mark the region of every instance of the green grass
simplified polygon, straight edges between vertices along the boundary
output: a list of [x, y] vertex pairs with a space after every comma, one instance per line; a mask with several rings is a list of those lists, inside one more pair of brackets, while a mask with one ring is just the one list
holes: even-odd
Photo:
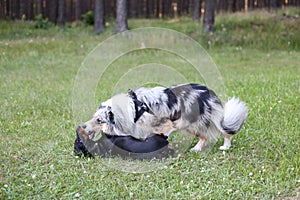
[[[296, 199], [300, 184], [300, 130], [299, 121], [300, 75], [299, 26], [296, 35], [290, 38], [294, 48], [286, 47], [281, 41], [272, 43], [255, 38], [241, 42], [218, 32], [210, 37], [196, 33], [198, 26], [184, 18], [176, 22], [131, 20], [129, 23], [132, 28], [150, 25], [178, 29], [205, 44], [205, 37], [220, 38], [221, 43], [213, 42], [208, 51], [220, 69], [228, 96], [238, 96], [249, 105], [249, 118], [239, 134], [234, 137], [232, 149], [224, 153], [217, 148], [222, 144], [221, 138], [210, 153], [205, 156], [186, 151], [180, 159], [175, 160], [158, 171], [139, 173], [128, 173], [107, 167], [109, 160], [76, 158], [73, 154], [73, 146], [75, 125], [72, 110], [72, 100], [74, 80], [81, 63], [92, 49], [112, 33], [112, 26], [101, 36], [93, 36], [91, 27], [70, 27], [62, 31], [54, 27], [47, 30], [36, 30], [31, 28], [31, 24], [0, 22], [1, 39], [0, 44], [0, 132], [1, 136], [0, 171], [0, 199], [87, 199], [91, 198], [102, 199], [281, 199], [290, 197]], [[216, 25], [226, 24], [229, 33], [242, 34], [244, 29], [250, 30], [253, 16], [243, 16], [238, 20], [230, 15], [217, 17]], [[144, 54], [130, 54], [125, 60], [117, 60], [107, 73], [116, 73], [118, 64], [125, 66], [135, 65], [142, 60], [149, 61], [154, 58], [143, 58]], [[109, 86], [105, 91], [99, 84], [96, 105], [110, 96], [111, 92]], [[113, 84], [118, 79], [112, 75], [103, 81], [105, 85]], [[266, 27], [271, 27], [268, 16], [262, 15]], [[192, 73], [182, 71], [192, 81], [197, 80]], [[276, 19], [280, 26], [281, 20], [272, 15], [272, 20]], [[166, 54], [166, 65], [172, 63]], [[265, 30], [259, 30], [260, 34], [265, 34]], [[134, 62], [139, 55], [142, 59]]]

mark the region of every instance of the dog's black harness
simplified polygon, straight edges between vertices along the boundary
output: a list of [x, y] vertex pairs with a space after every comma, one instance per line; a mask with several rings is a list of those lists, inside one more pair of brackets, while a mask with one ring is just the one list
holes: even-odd
[[135, 109], [135, 115], [134, 122], [135, 122], [145, 113], [143, 112], [147, 112], [153, 114], [150, 110], [148, 106], [143, 102], [142, 102], [137, 99], [137, 95], [136, 94], [133, 90], [129, 89], [128, 92], [128, 94], [132, 99], [134, 103]]

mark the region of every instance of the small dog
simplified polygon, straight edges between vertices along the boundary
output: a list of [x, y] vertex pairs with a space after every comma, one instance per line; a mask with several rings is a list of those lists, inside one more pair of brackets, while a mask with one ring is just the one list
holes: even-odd
[[224, 137], [224, 145], [219, 148], [222, 150], [230, 149], [232, 136], [238, 132], [247, 118], [248, 110], [245, 103], [236, 98], [231, 98], [223, 107], [220, 100], [213, 91], [203, 85], [197, 84], [184, 84], [166, 88], [162, 87], [146, 88], [140, 88], [134, 91], [129, 91], [128, 94], [119, 94], [102, 103], [94, 115], [92, 119], [84, 123], [83, 127], [91, 139], [95, 137], [99, 133], [103, 132], [109, 135], [126, 136], [130, 135], [135, 138], [143, 140], [153, 134], [163, 134], [167, 136], [172, 132], [176, 130], [183, 130], [199, 138], [199, 142], [190, 150], [201, 151], [210, 141], [216, 141], [220, 132]]
[[130, 136], [115, 136], [107, 135], [102, 133], [101, 137], [98, 141], [94, 141], [90, 139], [83, 128], [79, 126], [76, 130], [76, 139], [74, 143], [74, 151], [75, 155], [88, 157], [92, 157], [97, 156], [104, 157], [119, 156], [123, 158], [138, 159], [142, 160], [145, 159], [161, 159], [170, 157], [174, 154], [174, 150], [169, 147], [169, 143], [166, 136], [160, 135], [154, 135], [141, 141], [134, 138]]

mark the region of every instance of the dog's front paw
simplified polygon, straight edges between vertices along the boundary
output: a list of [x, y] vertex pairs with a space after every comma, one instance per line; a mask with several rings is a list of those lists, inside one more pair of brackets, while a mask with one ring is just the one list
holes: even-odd
[[224, 145], [222, 146], [220, 146], [219, 149], [223, 151], [227, 150], [231, 147], [230, 146]]
[[193, 147], [193, 148], [189, 150], [192, 152], [201, 152], [202, 150], [202, 148], [200, 147]]

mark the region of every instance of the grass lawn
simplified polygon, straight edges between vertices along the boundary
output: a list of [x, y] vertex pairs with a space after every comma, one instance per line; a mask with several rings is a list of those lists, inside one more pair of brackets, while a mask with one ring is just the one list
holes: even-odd
[[[162, 169], [143, 173], [131, 173], [110, 168], [105, 159], [90, 159], [78, 158], [73, 155], [74, 132], [76, 125], [72, 110], [72, 100], [74, 80], [81, 63], [92, 49], [112, 33], [112, 25], [100, 36], [93, 35], [91, 27], [70, 27], [63, 31], [53, 27], [47, 30], [32, 29], [30, 23], [0, 21], [0, 106], [1, 161], [0, 168], [0, 199], [163, 199], [300, 199], [300, 112], [300, 76], [299, 25], [299, 17], [293, 21], [270, 15], [258, 18], [260, 32], [269, 31], [268, 24], [278, 19], [278, 26], [272, 34], [265, 44], [250, 33], [244, 38], [231, 39], [232, 32], [246, 34], [238, 31], [251, 29], [253, 16], [241, 18], [237, 21], [233, 18], [219, 17], [216, 22], [217, 27], [226, 26], [229, 33], [217, 32], [211, 36], [204, 36], [197, 32], [197, 26], [186, 19], [180, 19], [174, 22], [133, 20], [128, 21], [132, 28], [148, 25], [182, 29], [182, 31], [202, 43], [218, 66], [223, 79], [227, 96], [238, 96], [249, 105], [249, 116], [245, 125], [233, 141], [233, 147], [224, 153], [217, 148], [222, 145], [222, 138], [206, 156], [196, 153], [187, 151], [178, 159], [172, 161]], [[109, 97], [112, 91], [99, 85], [97, 104]], [[289, 26], [290, 32], [282, 34], [283, 25]], [[190, 80], [196, 81], [192, 73], [185, 72]], [[251, 27], [240, 27], [244, 20]], [[124, 61], [129, 65], [134, 64], [134, 60], [129, 62]], [[106, 84], [114, 81], [113, 76]], [[287, 33], [289, 41], [285, 42]]]

